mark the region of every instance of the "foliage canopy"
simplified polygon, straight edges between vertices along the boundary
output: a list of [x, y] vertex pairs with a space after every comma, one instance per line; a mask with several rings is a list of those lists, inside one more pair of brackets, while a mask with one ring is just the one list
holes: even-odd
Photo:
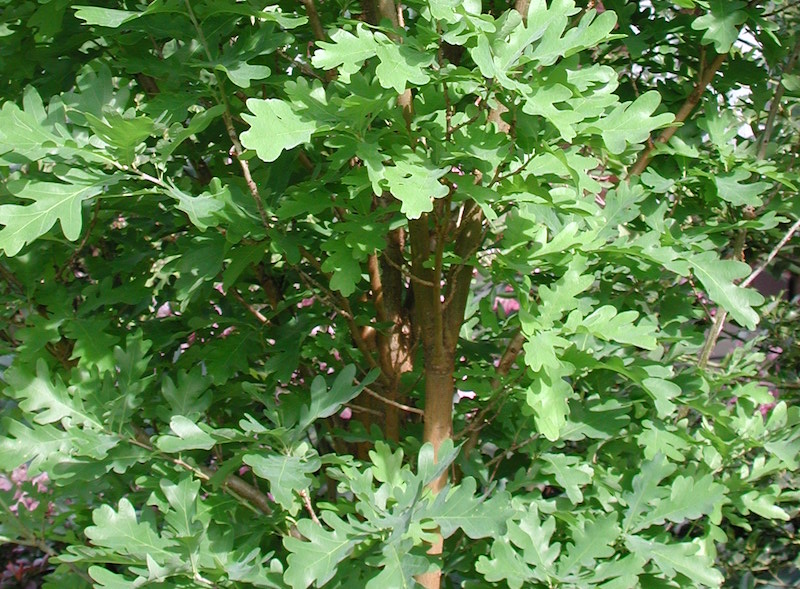
[[[793, 69], [800, 53], [800, 9], [791, 1], [651, 0], [386, 1], [138, 0], [0, 0], [0, 238], [5, 359], [0, 448], [2, 537], [47, 552], [54, 567], [46, 582], [55, 587], [536, 587], [591, 588], [748, 586], [783, 573], [797, 553], [800, 435], [796, 303], [763, 296], [750, 285], [760, 275], [796, 268], [791, 238], [800, 224], [795, 161], [800, 142], [800, 79]], [[726, 355], [717, 344], [722, 330], [735, 345]]]

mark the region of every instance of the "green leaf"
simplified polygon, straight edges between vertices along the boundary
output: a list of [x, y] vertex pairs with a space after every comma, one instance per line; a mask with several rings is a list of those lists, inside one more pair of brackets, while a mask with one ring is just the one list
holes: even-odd
[[667, 520], [678, 523], [688, 520], [697, 519], [719, 509], [725, 499], [726, 487], [713, 482], [712, 475], [708, 474], [697, 480], [689, 476], [677, 476], [672, 484], [670, 496], [662, 499], [652, 511], [646, 514], [633, 529], [634, 532], [643, 530], [650, 526], [663, 524]]
[[123, 498], [119, 500], [117, 512], [110, 506], [104, 505], [93, 511], [92, 516], [94, 526], [87, 527], [84, 532], [94, 545], [113, 549], [119, 553], [139, 557], [144, 563], [144, 559], [147, 554], [161, 564], [178, 556], [168, 549], [177, 545], [174, 541], [161, 537], [149, 524], [138, 522], [134, 508], [128, 499]]
[[113, 28], [117, 28], [121, 25], [141, 17], [143, 13], [131, 11], [97, 7], [76, 5], [72, 7], [75, 9], [75, 16], [84, 21], [88, 25], [95, 25]]
[[657, 347], [654, 326], [645, 320], [641, 321], [638, 325], [634, 325], [634, 321], [638, 318], [638, 311], [625, 311], [619, 314], [613, 305], [604, 305], [593, 312], [585, 318], [580, 319], [580, 312], [576, 311], [571, 314], [566, 324], [567, 328], [587, 331], [599, 339], [633, 345], [650, 351]]
[[18, 197], [34, 201], [34, 204], [26, 206], [8, 204], [0, 205], [0, 222], [4, 227], [0, 232], [0, 247], [7, 256], [14, 256], [27, 244], [48, 232], [58, 220], [66, 238], [72, 242], [79, 238], [82, 225], [81, 205], [83, 201], [101, 192], [103, 186], [93, 185], [69, 184], [28, 180], [16, 180], [7, 183], [8, 190]]
[[714, 174], [713, 179], [717, 188], [718, 194], [722, 199], [736, 206], [742, 206], [747, 205], [756, 207], [761, 205], [763, 201], [759, 196], [765, 192], [772, 184], [765, 182], [742, 183], [743, 180], [748, 180], [751, 175], [749, 171], [741, 168], [736, 168], [733, 172]]
[[584, 463], [576, 456], [570, 456], [562, 454], [543, 454], [540, 458], [548, 464], [542, 467], [542, 473], [554, 475], [556, 483], [564, 489], [571, 502], [576, 505], [583, 501], [582, 487], [592, 482], [594, 474], [592, 467]]
[[558, 440], [561, 430], [566, 424], [569, 413], [568, 401], [573, 395], [572, 387], [560, 375], [552, 376], [547, 373], [538, 373], [527, 392], [527, 403], [534, 411], [537, 428], [548, 440], [554, 441]]
[[218, 214], [225, 207], [225, 201], [230, 199], [230, 191], [228, 186], [223, 186], [219, 178], [213, 178], [208, 190], [197, 196], [191, 196], [170, 183], [167, 190], [169, 195], [177, 201], [177, 208], [187, 214], [191, 223], [203, 232], [209, 227], [218, 225], [220, 221]]
[[550, 11], [558, 18], [553, 22], [553, 17], [546, 15], [542, 9], [545, 0], [537, 0], [529, 5], [528, 28], [536, 27], [545, 29], [541, 39], [532, 54], [532, 58], [542, 65], [551, 65], [560, 57], [567, 57], [587, 48], [594, 47], [606, 40], [617, 24], [617, 17], [615, 11], [609, 10], [599, 14], [594, 10], [586, 11], [576, 27], [571, 27], [564, 33], [566, 23], [564, 17], [570, 16], [578, 12], [573, 0], [557, 0], [551, 3]]
[[570, 341], [558, 335], [562, 331], [558, 330], [549, 330], [540, 332], [528, 337], [526, 342], [523, 347], [525, 354], [525, 364], [533, 370], [539, 372], [543, 367], [548, 368], [558, 368], [561, 364], [557, 352], [562, 351], [571, 345]]
[[160, 487], [171, 509], [165, 516], [165, 521], [175, 532], [176, 538], [192, 538], [198, 535], [198, 528], [202, 531], [202, 525], [195, 521], [197, 513], [197, 499], [201, 484], [199, 480], [194, 480], [189, 476], [184, 476], [177, 484], [164, 478], [160, 482]]
[[270, 491], [277, 502], [287, 510], [294, 510], [297, 506], [295, 492], [307, 490], [313, 481], [312, 474], [319, 470], [321, 463], [318, 457], [314, 454], [303, 456], [274, 454], [266, 456], [252, 453], [244, 455], [242, 459], [244, 463], [252, 467], [256, 475], [269, 481], [270, 485]]
[[194, 115], [189, 123], [185, 127], [181, 124], [177, 123], [170, 128], [170, 133], [172, 140], [168, 143], [166, 147], [160, 150], [160, 155], [165, 158], [172, 154], [183, 142], [195, 135], [203, 131], [220, 116], [225, 112], [225, 105], [218, 104], [200, 112]]
[[663, 113], [656, 116], [651, 116], [661, 102], [661, 97], [657, 91], [648, 91], [640, 96], [632, 103], [624, 103], [617, 107], [607, 116], [592, 124], [600, 129], [601, 134], [608, 150], [613, 154], [620, 154], [624, 152], [627, 144], [638, 144], [647, 140], [653, 130], [673, 122], [674, 116], [670, 113]]
[[397, 452], [392, 452], [391, 447], [383, 441], [379, 440], [375, 442], [374, 449], [369, 451], [369, 455], [373, 464], [372, 471], [375, 480], [394, 485], [399, 485], [403, 481], [401, 476], [404, 452], [402, 448], [398, 448]]
[[400, 45], [387, 39], [386, 42], [378, 44], [375, 51], [380, 61], [375, 72], [382, 87], [389, 89], [393, 89], [399, 94], [403, 93], [410, 84], [419, 85], [426, 84], [430, 79], [424, 68], [431, 64], [432, 58], [431, 54], [416, 51], [406, 45]]
[[401, 201], [401, 211], [408, 219], [418, 219], [422, 214], [433, 210], [433, 199], [445, 197], [449, 193], [448, 188], [438, 181], [451, 169], [449, 167], [437, 168], [430, 162], [413, 162], [400, 160], [393, 166], [387, 166], [384, 170], [385, 178], [394, 197]]
[[506, 523], [512, 514], [510, 507], [510, 497], [497, 494], [489, 501], [484, 501], [476, 495], [477, 484], [474, 478], [468, 477], [463, 480], [461, 484], [451, 489], [444, 490], [438, 493], [433, 503], [421, 512], [420, 517], [428, 517], [433, 519], [440, 528], [443, 537], [448, 538], [458, 529], [462, 529], [469, 538], [475, 539], [502, 535], [505, 531]]
[[[654, 423], [649, 420], [642, 421], [643, 430], [637, 437], [637, 442], [644, 450], [644, 455], [646, 459], [650, 460], [660, 453], [672, 460], [678, 462], [682, 462], [686, 458], [684, 452], [690, 448], [690, 444], [680, 436], [672, 432], [677, 428], [673, 428], [661, 423]], [[672, 413], [672, 409], [662, 416], [665, 417]]]
[[284, 545], [290, 553], [287, 559], [288, 567], [284, 575], [285, 582], [293, 589], [305, 589], [313, 584], [320, 588], [335, 575], [338, 563], [349, 556], [360, 539], [353, 527], [327, 510], [321, 517], [332, 529], [330, 531], [308, 519], [303, 519], [297, 523], [297, 530], [307, 540], [303, 541], [289, 536], [284, 537]]
[[[496, 540], [491, 547], [491, 561], [485, 556], [480, 557], [475, 569], [482, 573], [489, 582], [507, 581], [509, 587], [517, 589], [532, 581], [537, 581], [548, 585], [555, 576], [554, 564], [560, 553], [560, 544], [550, 542], [555, 529], [555, 518], [550, 516], [543, 523], [534, 503], [518, 524], [514, 521], [508, 522], [508, 536]], [[510, 545], [509, 541], [522, 550], [522, 558]]]
[[179, 415], [173, 415], [170, 421], [170, 428], [176, 436], [165, 435], [159, 436], [156, 440], [156, 446], [161, 450], [168, 453], [176, 453], [188, 450], [200, 449], [209, 450], [214, 446], [215, 442], [214, 438], [203, 430], [194, 422], [185, 416]]
[[259, 158], [266, 162], [271, 162], [276, 160], [282, 152], [307, 142], [320, 127], [318, 122], [312, 118], [305, 118], [293, 111], [292, 106], [287, 102], [276, 99], [259, 100], [251, 98], [247, 102], [247, 107], [254, 115], [245, 114], [241, 115], [251, 127], [241, 135], [242, 146], [255, 150]]
[[98, 583], [94, 586], [103, 589], [136, 589], [140, 584], [135, 581], [131, 581], [122, 575], [110, 571], [100, 566], [90, 566], [88, 572], [92, 579]]
[[250, 88], [252, 80], [262, 80], [268, 78], [271, 72], [269, 66], [249, 64], [244, 60], [234, 64], [217, 64], [216, 69], [222, 70], [233, 83], [241, 88]]
[[710, 0], [710, 10], [704, 15], [696, 19], [692, 24], [692, 29], [699, 31], [705, 31], [702, 38], [703, 45], [713, 43], [718, 54], [725, 54], [729, 52], [731, 47], [738, 37], [739, 33], [738, 27], [747, 20], [747, 13], [741, 10], [746, 4], [737, 0]]
[[389, 587], [401, 589], [413, 589], [418, 586], [414, 578], [414, 576], [427, 571], [430, 567], [428, 559], [423, 555], [413, 553], [414, 541], [410, 538], [405, 538], [400, 541], [384, 544], [381, 550], [381, 559], [375, 561], [374, 565], [382, 568], [381, 572], [369, 580], [365, 587], [367, 589], [385, 589]]
[[657, 412], [657, 416], [661, 419], [665, 419], [673, 413], [676, 407], [672, 400], [680, 395], [682, 391], [680, 387], [671, 381], [660, 378], [650, 377], [642, 379], [641, 384], [642, 388], [654, 399]]
[[135, 158], [135, 148], [153, 133], [155, 125], [151, 119], [145, 116], [133, 117], [125, 117], [119, 113], [111, 111], [105, 111], [102, 119], [89, 112], [83, 113], [89, 125], [98, 137], [111, 147], [110, 152], [123, 164], [132, 164]]
[[[63, 144], [63, 139], [44, 127], [42, 114], [40, 108], [32, 108], [27, 105], [24, 111], [12, 102], [5, 102], [0, 111], [0, 155], [10, 152], [27, 160], [35, 161], [54, 151], [56, 147]], [[26, 102], [31, 103], [41, 104], [41, 99], [37, 91], [30, 86], [25, 91]]]
[[707, 251], [700, 254], [694, 255], [688, 260], [695, 274], [706, 290], [710, 298], [716, 303], [722, 306], [737, 322], [751, 330], [755, 328], [759, 320], [759, 316], [752, 307], [760, 305], [765, 301], [757, 291], [740, 287], [734, 284], [733, 281], [748, 276], [751, 268], [745, 263], [735, 260], [722, 260], [713, 252]]
[[617, 513], [612, 513], [593, 520], [583, 521], [573, 529], [573, 543], [566, 546], [566, 554], [559, 560], [558, 567], [559, 575], [563, 577], [571, 573], [577, 573], [580, 566], [591, 569], [595, 566], [597, 560], [612, 557], [615, 553], [614, 545], [621, 531], [617, 523]]
[[776, 497], [767, 490], [760, 489], [751, 491], [741, 496], [741, 501], [745, 508], [762, 517], [773, 520], [789, 521], [791, 517], [785, 510], [775, 504]]
[[708, 587], [719, 587], [724, 579], [721, 573], [713, 567], [712, 559], [700, 553], [698, 545], [689, 543], [679, 543], [665, 544], [648, 540], [635, 536], [627, 536], [625, 545], [635, 554], [647, 561], [652, 561], [663, 573], [668, 578], [674, 578], [678, 572], [695, 582]]
[[564, 141], [572, 141], [576, 135], [575, 124], [583, 120], [584, 116], [581, 112], [564, 107], [558, 108], [557, 104], [565, 102], [573, 96], [572, 90], [561, 84], [556, 84], [548, 86], [542, 86], [533, 91], [527, 97], [522, 109], [525, 113], [546, 118], [556, 127]]
[[329, 391], [323, 376], [316, 376], [310, 387], [311, 400], [310, 405], [302, 407], [298, 429], [305, 431], [315, 420], [327, 418], [339, 411], [341, 406], [354, 398], [367, 386], [376, 380], [379, 375], [377, 370], [371, 371], [359, 385], [352, 385], [356, 372], [356, 366], [351, 364], [344, 367], [337, 376]]
[[45, 361], [41, 358], [36, 365], [36, 376], [29, 374], [22, 368], [15, 366], [8, 368], [3, 376], [14, 398], [21, 400], [19, 406], [26, 413], [34, 415], [33, 419], [36, 423], [45, 424], [56, 423], [68, 418], [77, 424], [86, 423], [93, 423], [99, 426], [93, 419], [89, 417], [70, 395], [60, 378], [56, 376], [55, 384], [51, 381], [49, 370]]
[[366, 29], [363, 25], [359, 24], [356, 28], [356, 35], [339, 28], [330, 35], [330, 42], [321, 41], [317, 43], [318, 47], [312, 58], [312, 66], [326, 70], [338, 69], [340, 74], [348, 76], [358, 72], [365, 60], [376, 55], [378, 45], [372, 33]]
[[174, 415], [182, 415], [190, 419], [197, 418], [207, 410], [212, 400], [212, 395], [209, 389], [210, 379], [203, 375], [200, 367], [196, 367], [190, 371], [179, 370], [177, 374], [177, 384], [166, 374], [163, 379], [161, 389], [163, 395], [169, 404]]
[[329, 241], [325, 246], [328, 255], [320, 268], [324, 271], [332, 274], [330, 282], [331, 289], [338, 291], [344, 296], [350, 296], [355, 290], [357, 285], [362, 279], [361, 265], [351, 249], [339, 235], [337, 238]]
[[120, 438], [86, 431], [73, 427], [66, 432], [51, 425], [40, 425], [32, 428], [10, 419], [4, 423], [4, 436], [0, 438], [0, 469], [9, 472], [28, 462], [28, 474], [33, 477], [40, 472], [48, 472], [52, 478], [56, 466], [72, 460], [76, 456], [85, 456], [97, 460], [103, 459], [111, 448], [118, 444]]
[[648, 505], [653, 505], [662, 499], [665, 495], [664, 490], [659, 487], [659, 483], [674, 472], [675, 466], [667, 461], [663, 455], [659, 454], [655, 458], [644, 463], [639, 473], [633, 478], [632, 487], [632, 492], [623, 493], [623, 498], [628, 507], [623, 522], [623, 531], [627, 532], [646, 510]]
[[66, 322], [64, 331], [67, 336], [74, 341], [73, 349], [70, 359], [77, 360], [80, 367], [96, 367], [102, 372], [112, 372], [115, 368], [115, 363], [113, 355], [109, 353], [119, 341], [117, 337], [111, 335], [105, 331], [109, 325], [109, 320], [104, 318], [92, 318], [81, 317]]

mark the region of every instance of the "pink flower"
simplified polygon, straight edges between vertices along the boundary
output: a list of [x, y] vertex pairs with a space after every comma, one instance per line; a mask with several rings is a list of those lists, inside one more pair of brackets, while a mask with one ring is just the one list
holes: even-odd
[[503, 297], [495, 297], [493, 305], [493, 310], [496, 311], [498, 307], [502, 308], [504, 315], [508, 316], [513, 313], [519, 311], [520, 307], [519, 301], [515, 298]]

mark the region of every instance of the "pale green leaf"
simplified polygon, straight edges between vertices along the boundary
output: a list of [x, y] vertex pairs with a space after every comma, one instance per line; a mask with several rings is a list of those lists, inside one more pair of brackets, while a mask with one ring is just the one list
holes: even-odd
[[662, 101], [658, 91], [648, 91], [640, 96], [632, 103], [624, 103], [617, 107], [607, 116], [592, 124], [600, 129], [601, 134], [608, 150], [613, 154], [620, 154], [624, 152], [628, 144], [638, 144], [647, 140], [653, 130], [672, 122], [675, 117], [670, 113], [663, 113], [655, 116], [651, 116]]
[[401, 201], [401, 211], [410, 219], [419, 218], [422, 213], [433, 211], [433, 199], [445, 197], [449, 192], [447, 187], [438, 181], [449, 171], [449, 167], [437, 168], [427, 161], [418, 163], [401, 160], [394, 166], [387, 166], [384, 171], [385, 177], [390, 190], [395, 198]]
[[474, 478], [468, 476], [456, 487], [439, 493], [432, 504], [421, 512], [421, 517], [428, 517], [433, 519], [440, 528], [442, 535], [446, 538], [450, 537], [457, 529], [461, 529], [470, 538], [474, 539], [500, 536], [505, 532], [506, 522], [512, 515], [509, 502], [510, 497], [497, 494], [491, 500], [487, 501], [476, 495], [477, 484]]
[[745, 7], [745, 3], [738, 0], [710, 0], [710, 10], [706, 14], [695, 19], [691, 26], [695, 30], [704, 31], [702, 39], [703, 44], [709, 44], [713, 42], [716, 53], [723, 54], [728, 53], [731, 47], [738, 37], [739, 33], [738, 27], [747, 20], [747, 14], [741, 8]]
[[217, 214], [224, 208], [226, 200], [230, 199], [230, 191], [228, 186], [223, 186], [219, 178], [213, 178], [208, 189], [198, 196], [189, 194], [170, 183], [167, 189], [168, 194], [177, 201], [177, 208], [187, 214], [191, 223], [203, 232], [209, 227], [219, 225], [220, 219]]
[[592, 569], [597, 560], [612, 557], [615, 553], [614, 545], [621, 531], [617, 521], [617, 513], [599, 516], [598, 519], [581, 521], [579, 526], [575, 527], [572, 534], [573, 543], [566, 546], [564, 557], [559, 560], [558, 567], [559, 575], [563, 577], [571, 573], [577, 573], [580, 566]]
[[320, 460], [316, 455], [302, 456], [270, 454], [270, 455], [251, 454], [243, 455], [243, 462], [251, 467], [256, 475], [269, 481], [270, 485], [270, 490], [276, 501], [286, 509], [293, 509], [296, 505], [295, 492], [307, 490], [313, 480], [311, 475], [320, 468]]
[[706, 290], [711, 300], [720, 305], [739, 323], [749, 329], [754, 329], [759, 320], [759, 316], [752, 307], [760, 305], [765, 301], [757, 291], [740, 287], [734, 284], [734, 280], [746, 277], [750, 272], [749, 265], [736, 260], [721, 260], [716, 253], [708, 251], [693, 256], [688, 260], [696, 276]]
[[86, 528], [84, 532], [94, 545], [109, 548], [124, 554], [140, 557], [143, 561], [147, 554], [161, 564], [178, 555], [167, 549], [176, 546], [176, 542], [160, 536], [150, 525], [137, 521], [136, 513], [133, 506], [127, 498], [121, 498], [116, 512], [110, 505], [104, 505], [92, 512], [93, 525]]
[[176, 436], [166, 435], [159, 436], [156, 440], [156, 446], [161, 450], [168, 453], [175, 453], [188, 450], [201, 449], [208, 450], [212, 448], [216, 442], [213, 437], [200, 428], [196, 423], [184, 416], [180, 415], [173, 415], [170, 421], [170, 428]]
[[414, 542], [412, 538], [405, 538], [398, 542], [385, 543], [381, 550], [381, 559], [375, 561], [375, 566], [382, 568], [381, 572], [367, 582], [364, 589], [386, 589], [390, 587], [400, 589], [413, 589], [419, 586], [414, 579], [415, 576], [428, 570], [430, 566], [427, 558], [423, 555], [415, 554], [411, 552]]
[[583, 495], [581, 488], [591, 483], [595, 472], [590, 465], [582, 462], [577, 456], [570, 456], [562, 454], [542, 454], [541, 459], [548, 464], [542, 467], [542, 473], [554, 475], [556, 483], [565, 490], [570, 501], [575, 505], [583, 502]]
[[338, 563], [349, 556], [360, 539], [353, 527], [330, 512], [325, 512], [321, 518], [333, 529], [329, 530], [308, 519], [303, 519], [297, 523], [297, 529], [305, 540], [301, 540], [287, 535], [284, 539], [284, 545], [290, 553], [287, 559], [288, 567], [284, 575], [285, 582], [293, 589], [305, 589], [313, 584], [320, 588], [335, 575]]
[[400, 95], [411, 85], [424, 85], [431, 79], [425, 69], [432, 62], [432, 55], [418, 52], [405, 45], [400, 45], [387, 39], [387, 42], [378, 44], [375, 52], [380, 60], [375, 72], [382, 87], [394, 89]]
[[0, 205], [0, 222], [4, 227], [0, 232], [0, 247], [7, 256], [14, 256], [27, 244], [48, 232], [58, 220], [66, 238], [72, 242], [79, 238], [82, 225], [81, 205], [83, 201], [101, 192], [103, 186], [93, 185], [69, 184], [28, 180], [17, 180], [7, 183], [8, 189], [19, 198], [34, 200], [33, 204], [25, 206], [10, 204]]
[[623, 529], [626, 533], [647, 509], [648, 505], [652, 506], [662, 499], [666, 494], [665, 490], [658, 486], [660, 482], [675, 471], [675, 466], [667, 461], [663, 455], [659, 454], [652, 460], [644, 462], [639, 473], [632, 480], [632, 491], [623, 494], [623, 500], [628, 505], [623, 522]]
[[248, 149], [255, 150], [259, 158], [266, 162], [275, 161], [283, 151], [297, 146], [309, 141], [314, 132], [318, 130], [319, 126], [318, 122], [312, 118], [307, 119], [293, 111], [292, 106], [287, 102], [276, 99], [259, 100], [251, 98], [247, 102], [247, 107], [253, 114], [243, 114], [242, 116], [249, 125], [250, 129], [241, 134], [242, 145]]
[[359, 385], [354, 385], [353, 380], [357, 371], [355, 365], [351, 364], [344, 367], [337, 376], [332, 386], [329, 390], [323, 376], [316, 376], [310, 387], [311, 403], [301, 409], [300, 418], [298, 426], [300, 430], [306, 430], [315, 420], [327, 418], [339, 411], [341, 406], [354, 398], [367, 386], [376, 380], [380, 372], [376, 371], [370, 372]]
[[262, 80], [268, 78], [271, 72], [269, 67], [262, 65], [258, 65], [250, 64], [245, 61], [232, 64], [217, 64], [216, 69], [223, 71], [231, 81], [237, 86], [241, 88], [250, 88], [252, 80]]
[[372, 33], [360, 24], [355, 31], [356, 35], [339, 28], [330, 35], [330, 42], [321, 41], [316, 44], [320, 47], [315, 52], [312, 58], [312, 66], [326, 70], [338, 69], [341, 74], [351, 75], [357, 72], [362, 66], [364, 61], [376, 55], [378, 45]]
[[574, 394], [571, 385], [560, 376], [552, 376], [547, 373], [538, 373], [527, 391], [527, 403], [534, 410], [536, 424], [539, 431], [550, 441], [556, 441], [559, 437], [561, 430], [566, 424], [569, 413], [568, 401]]
[[88, 25], [95, 25], [113, 28], [117, 28], [121, 25], [141, 17], [143, 13], [139, 12], [91, 6], [83, 6], [77, 5], [72, 7], [76, 11], [75, 16], [84, 21]]
[[741, 168], [737, 168], [731, 172], [725, 172], [714, 174], [713, 179], [716, 185], [718, 194], [721, 198], [735, 206], [740, 206], [747, 205], [756, 207], [761, 205], [763, 201], [760, 197], [772, 184], [764, 182], [745, 183], [742, 181], [750, 179], [750, 172]]
[[724, 579], [721, 573], [713, 567], [713, 560], [699, 552], [699, 545], [685, 542], [666, 544], [648, 540], [635, 536], [627, 536], [626, 545], [631, 551], [647, 561], [652, 561], [663, 573], [668, 578], [672, 578], [679, 573], [687, 577], [692, 581], [708, 587], [719, 587]]
[[677, 476], [672, 484], [670, 496], [662, 499], [653, 510], [645, 514], [632, 531], [639, 531], [651, 526], [663, 524], [667, 520], [676, 523], [696, 519], [709, 514], [720, 507], [725, 498], [727, 487], [713, 482], [712, 475], [708, 474], [696, 480], [690, 476]]

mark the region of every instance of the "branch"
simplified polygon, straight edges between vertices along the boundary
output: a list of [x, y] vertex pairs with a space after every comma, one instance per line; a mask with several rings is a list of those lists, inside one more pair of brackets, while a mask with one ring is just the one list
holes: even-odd
[[784, 76], [790, 73], [800, 55], [800, 36], [778, 82], [774, 97], [772, 99], [764, 130], [758, 142], [757, 159], [765, 159], [766, 152], [773, 129], [775, 120], [777, 116], [782, 98], [786, 87], [781, 83]]
[[749, 286], [764, 270], [772, 261], [800, 227], [800, 219], [798, 219], [773, 249], [762, 264], [754, 270], [751, 273], [741, 284], [740, 286], [745, 287]]
[[315, 5], [313, 0], [300, 0], [306, 9], [311, 27], [315, 37], [319, 41], [324, 41], [326, 38], [325, 32]]
[[434, 287], [435, 285], [432, 281], [428, 281], [421, 278], [406, 270], [400, 265], [389, 257], [384, 251], [382, 256], [392, 268], [399, 271], [403, 276], [408, 278], [411, 281], [413, 281], [425, 286]]
[[[698, 366], [702, 369], [707, 367], [711, 355], [721, 333], [728, 314], [723, 308], [718, 306], [716, 312], [715, 320], [705, 340], [698, 362]], [[739, 260], [743, 260], [743, 255], [746, 239], [746, 230], [742, 229], [737, 235], [734, 245], [734, 251], [733, 258]]]
[[100, 206], [100, 199], [97, 198], [94, 207], [91, 220], [83, 237], [77, 248], [73, 252], [69, 258], [58, 270], [56, 274], [59, 280], [63, 280], [63, 275], [66, 270], [73, 265], [81, 251], [83, 250], [87, 243], [96, 224], [98, 217]]
[[649, 141], [644, 150], [628, 173], [626, 179], [639, 175], [645, 170], [649, 163], [657, 143], [664, 143], [668, 142], [680, 126], [688, 117], [698, 104], [706, 88], [711, 82], [728, 55], [723, 54], [717, 56], [704, 72], [697, 84], [676, 115], [673, 123], [668, 127], [664, 129], [655, 141]]
[[[272, 227], [267, 216], [260, 193], [256, 184], [252, 177], [248, 161], [241, 157], [244, 151], [233, 124], [233, 117], [229, 102], [225, 93], [224, 81], [218, 71], [214, 68], [213, 73], [219, 87], [220, 101], [224, 108], [223, 121], [233, 146], [233, 152], [242, 169], [243, 175], [251, 195], [255, 202], [264, 227], [268, 230]], [[188, 14], [197, 33], [199, 40], [210, 63], [214, 62], [208, 43], [192, 8], [190, 0], [185, 0], [185, 4]]]
[[386, 404], [408, 412], [424, 416], [424, 411], [417, 408], [413, 407], [388, 399], [373, 391], [369, 387], [364, 387], [364, 391], [370, 396]]
[[[223, 489], [230, 491], [233, 495], [250, 503], [248, 507], [254, 507], [263, 513], [268, 515], [272, 513], [272, 508], [269, 498], [258, 489], [237, 476], [231, 474], [226, 477], [222, 484]], [[144, 431], [133, 424], [135, 437], [131, 438], [123, 437], [127, 441], [148, 451], [159, 455], [166, 460], [191, 472], [200, 479], [207, 482], [216, 474], [212, 469], [203, 466], [195, 467], [178, 458], [164, 454], [150, 443], [150, 439]]]
[[265, 316], [257, 309], [254, 308], [251, 304], [246, 301], [235, 287], [231, 287], [228, 292], [250, 312], [253, 316], [257, 318], [260, 323], [265, 324], [269, 324], [269, 319]]
[[303, 489], [298, 491], [298, 493], [302, 499], [305, 507], [311, 518], [317, 525], [322, 525], [317, 515], [311, 502], [310, 497], [307, 490]]

